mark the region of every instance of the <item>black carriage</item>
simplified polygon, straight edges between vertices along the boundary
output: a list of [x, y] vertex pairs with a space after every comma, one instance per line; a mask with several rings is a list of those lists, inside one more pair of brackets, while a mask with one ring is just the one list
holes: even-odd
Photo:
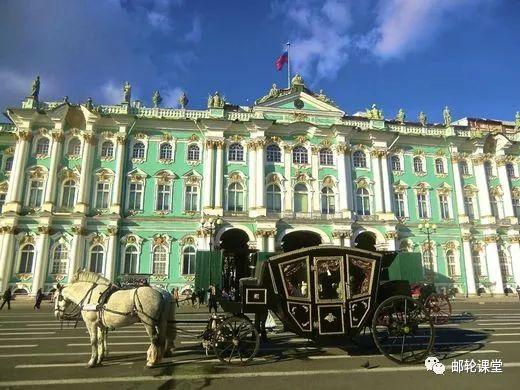
[[315, 340], [343, 337], [352, 338], [369, 328], [375, 345], [385, 356], [398, 363], [415, 363], [423, 361], [432, 348], [434, 340], [434, 325], [422, 302], [411, 297], [409, 281], [388, 280], [388, 270], [396, 256], [395, 252], [372, 252], [353, 248], [329, 246], [317, 246], [276, 255], [256, 266], [254, 277], [241, 279], [237, 301], [221, 299], [221, 307], [231, 315], [213, 316], [203, 337], [206, 348], [212, 347], [223, 362], [244, 364], [252, 360], [258, 351], [259, 342], [258, 321], [256, 327], [250, 318], [265, 318], [268, 310], [273, 311], [286, 328], [298, 335]]

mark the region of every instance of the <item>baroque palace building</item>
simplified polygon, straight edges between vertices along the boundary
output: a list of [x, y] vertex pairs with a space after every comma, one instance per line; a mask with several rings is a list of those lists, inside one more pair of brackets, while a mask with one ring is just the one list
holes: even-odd
[[[124, 274], [151, 274], [149, 282], [168, 288], [193, 286], [198, 272], [206, 272], [203, 268], [204, 253], [218, 253], [221, 268], [236, 277], [247, 275], [251, 252], [270, 253], [320, 244], [328, 244], [419, 253], [426, 278], [432, 278], [439, 287], [456, 287], [462, 294], [475, 294], [478, 290], [499, 294], [520, 284], [520, 182], [518, 161], [520, 114], [515, 122], [467, 118], [452, 122], [448, 108], [444, 110], [444, 124], [430, 124], [423, 112], [417, 121], [407, 121], [402, 109], [394, 120], [385, 119], [375, 105], [364, 112], [349, 116], [321, 92], [316, 94], [305, 87], [302, 77], [296, 74], [287, 90], [274, 87], [250, 108], [230, 104], [217, 93], [209, 97], [207, 110], [187, 109], [187, 96], [180, 96], [180, 109], [160, 108], [160, 93], [154, 93], [152, 109], [131, 100], [131, 86], [124, 85], [124, 100], [120, 105], [95, 106], [90, 98], [83, 104], [39, 101], [39, 78], [20, 108], [8, 108], [5, 112], [11, 123], [0, 125], [0, 291], [10, 286], [15, 292], [33, 294], [40, 288], [50, 292], [59, 283], [65, 284], [79, 267], [102, 273], [115, 282]], [[424, 223], [436, 224], [436, 230], [427, 236]]]

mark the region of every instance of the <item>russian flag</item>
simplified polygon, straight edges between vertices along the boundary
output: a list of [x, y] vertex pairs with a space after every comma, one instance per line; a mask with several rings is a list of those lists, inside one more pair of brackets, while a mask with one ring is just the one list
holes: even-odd
[[284, 64], [288, 63], [288, 51], [285, 51], [276, 61], [275, 63], [276, 67], [277, 70], [280, 71], [283, 69]]

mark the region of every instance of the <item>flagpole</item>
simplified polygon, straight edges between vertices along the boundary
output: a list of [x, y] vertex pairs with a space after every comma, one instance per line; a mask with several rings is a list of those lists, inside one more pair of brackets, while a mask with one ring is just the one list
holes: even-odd
[[290, 81], [291, 77], [290, 70], [290, 55], [289, 51], [290, 47], [290, 42], [288, 42], [286, 43], [287, 49], [287, 56], [288, 58], [287, 63], [287, 67], [288, 75], [287, 73], [288, 81], [288, 88], [292, 87], [291, 86]]

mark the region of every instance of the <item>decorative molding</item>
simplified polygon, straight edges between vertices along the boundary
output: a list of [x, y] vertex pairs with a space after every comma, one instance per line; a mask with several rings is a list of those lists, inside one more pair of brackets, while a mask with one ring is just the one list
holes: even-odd
[[389, 231], [384, 234], [386, 239], [388, 240], [397, 239], [399, 235], [399, 232], [397, 231]]
[[462, 240], [465, 241], [472, 241], [473, 239], [473, 237], [471, 233], [463, 233], [462, 236]]
[[508, 241], [512, 244], [516, 244], [520, 243], [520, 235], [511, 235], [513, 236], [508, 236]]
[[117, 235], [118, 231], [119, 230], [117, 226], [108, 226], [107, 229], [107, 233], [109, 236], [113, 236]]
[[165, 245], [169, 247], [170, 243], [170, 238], [168, 235], [162, 234], [157, 234], [153, 236], [153, 240], [152, 247], [160, 245]]
[[195, 134], [192, 134], [187, 140], [190, 142], [197, 142], [199, 141], [199, 137]]
[[500, 240], [500, 236], [497, 234], [492, 234], [484, 237], [484, 241], [486, 244], [495, 243], [499, 241]]
[[456, 250], [457, 248], [458, 247], [456, 242], [452, 241], [448, 241], [444, 243], [443, 242], [442, 246], [445, 251], [452, 250]]
[[181, 240], [180, 242], [182, 246], [189, 245], [196, 245], [196, 240], [194, 237], [190, 236], [184, 236]]
[[47, 225], [41, 225], [37, 227], [37, 229], [39, 234], [47, 234], [47, 235], [51, 233], [51, 227]]
[[96, 232], [91, 236], [90, 241], [91, 245], [95, 245], [98, 244], [103, 245], [105, 242], [105, 237], [102, 235]]

